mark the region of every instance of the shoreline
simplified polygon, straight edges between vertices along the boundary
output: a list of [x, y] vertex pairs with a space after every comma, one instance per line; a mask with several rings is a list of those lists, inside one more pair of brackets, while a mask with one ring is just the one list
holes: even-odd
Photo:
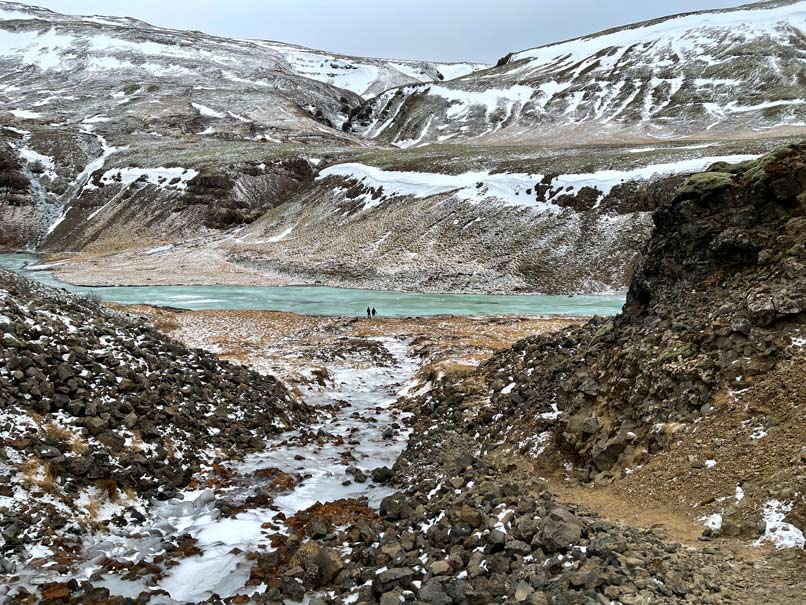
[[158, 253], [148, 255], [148, 250], [129, 250], [113, 253], [15, 252], [10, 254], [27, 254], [40, 257], [42, 265], [52, 267], [52, 276], [61, 282], [78, 287], [143, 287], [164, 286], [211, 287], [314, 288], [318, 287], [369, 292], [389, 292], [403, 294], [423, 294], [453, 296], [497, 296], [506, 297], [529, 296], [625, 296], [628, 288], [544, 292], [515, 288], [499, 288], [487, 289], [473, 286], [465, 288], [442, 289], [426, 285], [408, 286], [404, 283], [397, 283], [393, 276], [381, 276], [354, 279], [325, 275], [315, 279], [306, 279], [282, 272], [259, 271], [226, 259], [224, 250], [209, 248], [199, 251], [177, 247]]

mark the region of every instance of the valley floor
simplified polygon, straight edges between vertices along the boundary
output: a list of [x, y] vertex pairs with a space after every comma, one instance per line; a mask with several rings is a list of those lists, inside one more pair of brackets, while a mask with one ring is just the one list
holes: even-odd
[[[408, 388], [402, 391], [401, 409], [412, 410], [405, 398], [428, 389], [432, 382], [450, 373], [460, 374], [480, 364], [494, 352], [527, 335], [556, 330], [578, 320], [566, 318], [514, 317], [455, 318], [451, 317], [369, 320], [303, 316], [285, 313], [242, 311], [175, 312], [159, 308], [137, 307], [128, 310], [146, 314], [161, 329], [190, 346], [206, 348], [226, 359], [248, 364], [262, 371], [278, 373], [285, 382], [303, 390], [314, 390], [333, 381], [328, 369], [343, 363], [376, 364], [367, 348], [368, 342], [408, 343], [408, 369], [385, 374], [390, 378], [409, 379]], [[578, 484], [561, 471], [550, 474], [551, 452], [546, 452], [547, 462], [537, 468], [531, 463], [514, 470], [511, 457], [497, 462], [503, 477], [529, 477], [539, 473], [547, 476], [549, 488], [559, 501], [617, 524], [641, 528], [713, 558], [718, 570], [710, 581], [724, 587], [725, 603], [761, 603], [800, 604], [806, 591], [806, 579], [803, 575], [806, 555], [802, 549], [776, 550], [768, 545], [754, 546], [748, 540], [725, 538], [702, 542], [704, 501], [734, 485], [731, 468], [736, 464], [768, 465], [773, 469], [787, 466], [769, 457], [774, 450], [776, 457], [797, 455], [803, 440], [802, 425], [781, 418], [785, 426], [796, 432], [766, 449], [753, 463], [740, 460], [740, 446], [718, 455], [722, 467], [717, 471], [692, 462], [692, 452], [701, 457], [701, 449], [689, 442], [702, 443], [707, 426], [681, 447], [658, 456], [652, 463], [608, 487]], [[357, 424], [359, 436], [371, 431], [376, 419], [361, 417]], [[708, 425], [725, 423], [736, 414], [727, 410]], [[802, 381], [794, 379], [787, 384], [800, 385]], [[755, 492], [747, 485], [748, 494]]]

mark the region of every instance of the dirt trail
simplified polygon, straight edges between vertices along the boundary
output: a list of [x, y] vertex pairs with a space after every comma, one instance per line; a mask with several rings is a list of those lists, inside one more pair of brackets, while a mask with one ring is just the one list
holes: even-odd
[[596, 513], [600, 516], [614, 522], [650, 529], [674, 541], [691, 546], [701, 546], [702, 542], [697, 539], [702, 535], [703, 525], [694, 522], [673, 505], [668, 505], [657, 502], [650, 506], [636, 506], [635, 502], [625, 498], [620, 494], [611, 489], [590, 487], [552, 480], [549, 487], [563, 501], [574, 504]]
[[597, 514], [601, 518], [617, 523], [648, 529], [674, 542], [678, 542], [688, 547], [717, 554], [726, 561], [730, 562], [729, 572], [724, 579], [725, 590], [735, 598], [733, 602], [743, 605], [803, 605], [806, 601], [806, 552], [796, 549], [776, 550], [769, 546], [756, 547], [746, 540], [723, 538], [704, 542], [699, 540], [703, 527], [675, 505], [656, 502], [650, 505], [639, 505], [612, 487], [588, 487], [554, 478], [549, 480], [550, 489], [557, 495], [559, 500]]

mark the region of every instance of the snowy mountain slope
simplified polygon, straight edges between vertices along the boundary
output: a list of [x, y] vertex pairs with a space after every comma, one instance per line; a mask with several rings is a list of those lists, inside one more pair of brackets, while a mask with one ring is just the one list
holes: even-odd
[[299, 46], [274, 42], [254, 41], [261, 46], [279, 52], [294, 72], [303, 76], [354, 92], [366, 98], [372, 97], [389, 89], [407, 84], [448, 80], [464, 76], [476, 71], [489, 68], [489, 65], [473, 63], [448, 63], [379, 59], [346, 56], [314, 50]]
[[[291, 183], [284, 161], [302, 156], [306, 148], [317, 147], [311, 158], [330, 149], [373, 145], [364, 139], [342, 131], [341, 127], [362, 101], [360, 94], [402, 84], [444, 77], [439, 70], [453, 77], [484, 66], [351, 58], [273, 42], [226, 39], [198, 32], [167, 29], [129, 18], [68, 16], [18, 3], [0, 2], [0, 137], [13, 154], [9, 166], [13, 179], [27, 178], [29, 190], [15, 189], [15, 203], [0, 205], [0, 220], [11, 227], [0, 238], [8, 247], [37, 247], [51, 240], [71, 249], [94, 237], [99, 225], [121, 228], [120, 213], [127, 213], [131, 191], [148, 184], [149, 211], [136, 213], [141, 220], [147, 217], [152, 237], [160, 225], [174, 235], [196, 233], [200, 227], [234, 226], [276, 200], [276, 193], [299, 181], [299, 166], [291, 170]], [[190, 179], [197, 174], [231, 185], [176, 208], [186, 188], [174, 187], [167, 169]], [[129, 193], [122, 196], [118, 183]]]
[[196, 133], [207, 130], [281, 140], [302, 136], [347, 141], [343, 134], [322, 129], [322, 124], [338, 127], [361, 98], [352, 93], [296, 74], [279, 54], [254, 42], [223, 39], [197, 32], [162, 29], [135, 20], [66, 16], [17, 4], [1, 3], [0, 11], [0, 70], [3, 96], [0, 109], [20, 121], [55, 121], [79, 124], [110, 122], [127, 134], [140, 128], [151, 134]]
[[509, 141], [553, 141], [570, 136], [582, 142], [606, 137], [617, 138], [678, 137], [707, 131], [711, 137], [732, 136], [767, 131], [804, 129], [806, 120], [806, 0], [781, 0], [750, 5], [734, 9], [686, 14], [610, 30], [595, 35], [515, 53], [504, 58], [498, 67], [446, 83], [414, 85], [385, 92], [364, 107], [353, 124], [354, 131], [402, 146], [454, 140]]
[[[97, 236], [98, 223], [114, 233], [139, 234], [123, 216], [148, 223], [151, 236], [179, 237], [218, 227], [235, 225], [277, 199], [278, 193], [296, 185], [311, 168], [293, 162], [306, 147], [346, 147], [367, 145], [365, 141], [338, 128], [362, 99], [354, 93], [296, 74], [280, 54], [251, 41], [228, 40], [197, 32], [163, 29], [129, 18], [73, 17], [15, 3], [0, 3], [0, 144], [12, 154], [1, 171], [18, 186], [0, 207], [1, 241], [9, 248], [44, 246], [49, 239], [70, 250]], [[199, 174], [198, 186], [187, 192], [187, 182]]]
[[[81, 254], [72, 260], [81, 281], [93, 280], [99, 264], [128, 267], [113, 275], [114, 283], [142, 283], [143, 278], [228, 283], [323, 283], [364, 287], [470, 291], [602, 291], [623, 288], [625, 267], [648, 234], [647, 191], [670, 193], [677, 175], [658, 183], [654, 176], [701, 169], [709, 158], [755, 156], [783, 137], [780, 128], [761, 133], [754, 130], [783, 122], [797, 135], [803, 117], [803, 0], [725, 11], [655, 21], [514, 55], [497, 67], [355, 58], [270, 41], [230, 40], [192, 31], [164, 29], [128, 18], [74, 17], [0, 1], [0, 248]], [[633, 139], [696, 134], [685, 144], [634, 145]], [[540, 146], [529, 143], [560, 138], [560, 145]], [[423, 145], [467, 140], [473, 144]]]

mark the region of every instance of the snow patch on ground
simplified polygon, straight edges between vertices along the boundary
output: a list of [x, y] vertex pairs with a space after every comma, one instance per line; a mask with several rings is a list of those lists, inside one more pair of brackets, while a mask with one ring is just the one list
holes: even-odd
[[784, 503], [774, 499], [766, 502], [764, 507], [763, 518], [766, 523], [766, 529], [764, 535], [755, 542], [756, 546], [766, 543], [771, 543], [776, 549], [789, 548], [806, 548], [806, 541], [803, 532], [791, 524], [784, 522], [785, 517], [792, 509], [792, 503]]
[[703, 522], [706, 527], [714, 531], [721, 529], [722, 525], [722, 513], [715, 513], [701, 518], [700, 517], [700, 521]]
[[207, 106], [198, 103], [192, 102], [192, 107], [198, 111], [201, 116], [219, 119], [226, 118], [225, 114], [219, 112]]
[[161, 167], [148, 169], [128, 167], [129, 168], [111, 169], [106, 171], [100, 180], [105, 185], [119, 184], [127, 186], [137, 181], [146, 182], [167, 189], [186, 190], [188, 181], [198, 175], [198, 171], [191, 169], [178, 167], [170, 168]]
[[503, 388], [500, 392], [502, 395], [506, 395], [511, 393], [516, 385], [516, 383], [512, 382], [507, 385], [507, 386]]
[[268, 242], [275, 243], [285, 240], [292, 232], [297, 225], [293, 225], [285, 230], [279, 234], [275, 236], [268, 238]]
[[27, 110], [16, 109], [12, 110], [7, 111], [14, 116], [21, 119], [38, 119], [42, 118], [42, 114], [33, 111]]
[[458, 63], [456, 64], [450, 64], [438, 65], [438, 69], [446, 81], [462, 77], [483, 69], [486, 69], [490, 67], [489, 65], [462, 63]]
[[506, 89], [490, 89], [482, 91], [469, 91], [433, 85], [428, 92], [453, 102], [447, 113], [447, 118], [454, 120], [465, 120], [474, 106], [480, 106], [484, 108], [488, 118], [500, 108], [504, 110], [507, 116], [511, 115], [516, 106], [522, 106], [531, 99], [536, 90], [528, 86], [516, 85]]
[[44, 171], [44, 176], [52, 180], [57, 178], [54, 159], [50, 156], [42, 154], [28, 147], [23, 147], [18, 150], [20, 158], [28, 164], [31, 165], [39, 165]]

